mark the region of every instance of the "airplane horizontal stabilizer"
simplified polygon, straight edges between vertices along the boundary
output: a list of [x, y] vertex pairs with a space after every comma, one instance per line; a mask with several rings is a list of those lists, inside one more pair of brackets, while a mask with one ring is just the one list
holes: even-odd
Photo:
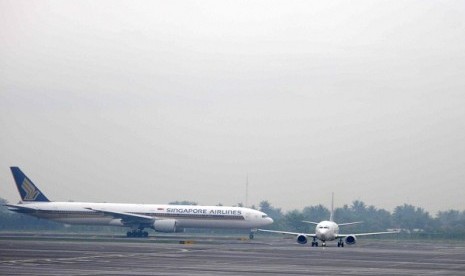
[[318, 222], [306, 221], [302, 221], [302, 222], [311, 224], [318, 225]]
[[24, 205], [26, 204], [21, 204], [17, 205], [13, 204], [3, 204], [9, 209], [7, 210], [14, 211], [20, 213], [32, 213], [38, 210], [36, 209], [38, 208], [28, 207]]
[[363, 223], [363, 221], [359, 221], [357, 222], [343, 223], [338, 223], [339, 226], [343, 226], [357, 224]]

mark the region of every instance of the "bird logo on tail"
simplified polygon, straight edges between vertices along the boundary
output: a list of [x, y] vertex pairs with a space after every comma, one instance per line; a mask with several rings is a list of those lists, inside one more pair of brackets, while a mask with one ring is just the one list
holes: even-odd
[[31, 182], [26, 178], [25, 178], [21, 186], [21, 187], [26, 194], [23, 200], [28, 201], [35, 201], [38, 196], [40, 195], [40, 190], [39, 192]]

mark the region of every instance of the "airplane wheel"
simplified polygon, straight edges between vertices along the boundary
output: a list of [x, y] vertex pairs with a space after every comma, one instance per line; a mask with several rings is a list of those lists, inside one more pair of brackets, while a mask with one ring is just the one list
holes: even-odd
[[252, 239], [250, 240], [254, 239], [254, 234], [252, 233], [249, 234], [249, 239]]
[[144, 231], [143, 233], [143, 237], [148, 237], [149, 233], [148, 235], [148, 232]]
[[344, 243], [341, 243], [341, 247], [344, 247]]

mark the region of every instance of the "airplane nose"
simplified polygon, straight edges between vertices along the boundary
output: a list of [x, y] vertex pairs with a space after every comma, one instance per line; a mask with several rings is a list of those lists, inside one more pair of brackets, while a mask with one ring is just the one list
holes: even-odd
[[267, 220], [268, 224], [272, 224], [274, 221], [272, 218], [268, 217]]

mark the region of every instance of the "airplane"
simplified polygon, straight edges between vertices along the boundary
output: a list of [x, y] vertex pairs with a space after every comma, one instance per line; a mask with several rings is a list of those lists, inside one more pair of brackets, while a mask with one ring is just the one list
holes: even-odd
[[64, 202], [50, 201], [24, 173], [17, 167], [10, 167], [13, 177], [22, 200], [17, 204], [5, 204], [9, 210], [43, 219], [47, 219], [67, 224], [104, 225], [127, 227], [132, 229], [126, 233], [127, 237], [148, 237], [148, 232], [143, 230], [148, 227], [158, 232], [181, 232], [186, 228], [211, 228], [244, 229], [250, 230], [250, 238], [253, 239], [253, 235], [257, 228], [274, 223], [272, 219], [266, 214], [257, 210], [241, 207], [209, 206], [186, 205], [103, 203], [79, 202]]
[[334, 195], [332, 195], [332, 199], [330, 216], [329, 220], [325, 220], [320, 222], [302, 221], [302, 222], [316, 225], [314, 234], [308, 233], [303, 233], [280, 231], [262, 229], [258, 229], [258, 231], [265, 232], [284, 234], [297, 236], [297, 243], [302, 244], [307, 244], [308, 238], [312, 238], [313, 240], [311, 244], [312, 247], [319, 247], [318, 239], [322, 242], [322, 246], [326, 248], [326, 242], [328, 241], [339, 240], [337, 244], [338, 247], [344, 247], [344, 242], [349, 245], [355, 244], [358, 236], [363, 236], [400, 233], [397, 231], [375, 232], [371, 233], [345, 234], [339, 234], [339, 226], [343, 226], [357, 224], [362, 223], [361, 221], [355, 222], [343, 223], [337, 224], [333, 219], [333, 211]]

